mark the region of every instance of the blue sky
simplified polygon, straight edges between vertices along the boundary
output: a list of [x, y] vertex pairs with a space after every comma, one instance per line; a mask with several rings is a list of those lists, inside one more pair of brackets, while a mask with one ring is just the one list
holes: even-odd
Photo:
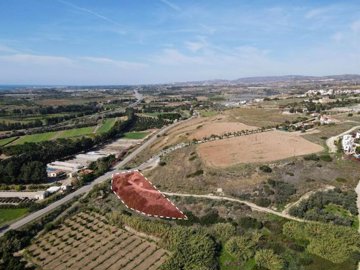
[[233, 79], [250, 76], [283, 75], [291, 74], [310, 75], [323, 75], [353, 73], [360, 73], [360, 1], [304, 1], [209, 0], [36, 0], [0, 0], [0, 84], [123, 84], [154, 83], [214, 79]]

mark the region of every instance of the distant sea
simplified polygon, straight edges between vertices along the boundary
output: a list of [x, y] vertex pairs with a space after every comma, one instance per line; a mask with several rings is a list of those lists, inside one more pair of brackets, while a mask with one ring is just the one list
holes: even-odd
[[36, 88], [48, 87], [52, 87], [54, 86], [37, 85], [0, 85], [0, 91], [9, 91], [13, 90], [22, 89], [27, 88], [25, 89]]

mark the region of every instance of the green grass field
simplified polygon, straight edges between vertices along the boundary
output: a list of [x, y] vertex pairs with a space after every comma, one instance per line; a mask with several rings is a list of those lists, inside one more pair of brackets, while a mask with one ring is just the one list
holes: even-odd
[[142, 139], [146, 137], [149, 133], [147, 132], [126, 132], [128, 133], [124, 133], [124, 138], [129, 139]]
[[44, 133], [34, 134], [22, 136], [20, 137], [12, 143], [10, 144], [12, 145], [25, 144], [23, 143], [30, 142], [39, 142], [43, 141], [50, 140], [55, 137], [58, 132], [48, 132]]
[[9, 208], [7, 209], [0, 209], [0, 226], [1, 226], [7, 223], [24, 215], [28, 212], [28, 209], [26, 208]]
[[70, 138], [84, 136], [88, 136], [92, 135], [95, 128], [96, 127], [93, 126], [89, 127], [85, 127], [81, 128], [73, 129], [58, 131], [41, 133], [22, 136], [10, 144], [11, 145], [16, 145], [23, 144], [27, 142], [40, 142], [44, 141], [57, 139], [62, 138]]
[[10, 143], [16, 139], [18, 138], [16, 137], [12, 137], [10, 138], [1, 139], [0, 142], [0, 146], [3, 146]]
[[86, 127], [75, 129], [66, 130], [60, 131], [60, 134], [56, 137], [59, 138], [66, 138], [77, 137], [84, 136], [88, 135], [93, 134], [94, 129], [95, 127], [91, 126], [93, 127]]
[[210, 117], [214, 116], [218, 114], [219, 113], [213, 110], [201, 110], [200, 113], [201, 116], [204, 117]]
[[107, 132], [113, 127], [116, 122], [116, 118], [108, 118], [110, 119], [106, 119], [103, 123], [101, 127], [97, 130], [97, 133], [100, 134]]
[[[39, 142], [63, 138], [72, 138], [84, 136], [93, 136], [94, 134], [95, 126], [88, 127], [78, 128], [73, 129], [58, 131], [41, 133], [22, 136], [15, 140], [15, 138], [9, 138], [0, 140], [0, 146], [7, 144], [16, 145], [23, 144], [27, 142]], [[104, 121], [101, 126], [96, 132], [96, 134], [101, 134], [109, 131], [114, 125], [116, 121], [116, 118], [109, 118]], [[141, 138], [146, 137], [147, 133], [140, 133], [136, 134], [131, 134], [128, 136], [133, 137], [132, 136]]]

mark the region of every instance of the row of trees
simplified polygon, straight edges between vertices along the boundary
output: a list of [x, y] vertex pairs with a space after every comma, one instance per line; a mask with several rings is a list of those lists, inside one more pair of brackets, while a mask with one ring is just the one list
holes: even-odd
[[[100, 111], [100, 106], [95, 102], [90, 102], [90, 103], [82, 105], [78, 104], [62, 105], [56, 106], [42, 106], [30, 108], [18, 108], [14, 109], [11, 111], [11, 115], [22, 115], [26, 116], [31, 115], [36, 115], [40, 114], [43, 115], [60, 113], [69, 112], [81, 112], [94, 113]], [[6, 114], [6, 111], [3, 111], [3, 114]]]

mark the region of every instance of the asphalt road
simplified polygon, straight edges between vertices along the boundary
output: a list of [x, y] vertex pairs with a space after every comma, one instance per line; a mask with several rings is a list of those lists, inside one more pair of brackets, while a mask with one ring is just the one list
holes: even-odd
[[183, 121], [180, 121], [165, 127], [160, 130], [132, 152], [116, 165], [114, 169], [99, 177], [90, 183], [67, 195], [63, 198], [53, 203], [42, 209], [32, 213], [19, 220], [15, 222], [10, 225], [0, 233], [0, 237], [6, 232], [13, 229], [18, 229], [27, 224], [54, 210], [56, 208], [78, 196], [82, 196], [88, 192], [96, 185], [103, 182], [112, 177], [112, 174], [116, 172], [136, 157], [140, 153], [148, 147], [157, 139], [157, 135], [162, 135], [172, 128], [184, 122], [188, 121], [194, 117], [188, 119]]

